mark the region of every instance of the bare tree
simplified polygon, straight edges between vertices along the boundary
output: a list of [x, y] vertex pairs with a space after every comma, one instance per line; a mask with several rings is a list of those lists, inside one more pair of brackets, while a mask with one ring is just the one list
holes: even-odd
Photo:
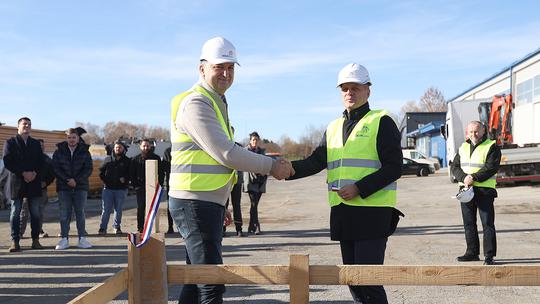
[[168, 141], [170, 136], [170, 133], [168, 129], [161, 127], [150, 126], [146, 131], [146, 133], [145, 137], [152, 138], [158, 141]]
[[425, 92], [422, 97], [420, 97], [419, 105], [423, 112], [445, 112], [447, 109], [446, 101], [441, 91], [434, 87], [429, 87]]
[[299, 141], [299, 146], [300, 144], [302, 150], [300, 156], [304, 157], [310, 154], [319, 144], [321, 140], [326, 128], [322, 126], [317, 127], [310, 125], [306, 129], [305, 134], [301, 137]]

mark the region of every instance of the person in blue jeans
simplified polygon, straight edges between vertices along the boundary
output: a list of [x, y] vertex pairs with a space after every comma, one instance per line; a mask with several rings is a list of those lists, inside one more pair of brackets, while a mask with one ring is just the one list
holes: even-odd
[[[207, 41], [203, 46], [199, 68], [200, 81], [184, 94], [177, 95], [171, 102], [171, 167], [169, 181], [169, 209], [174, 222], [185, 241], [186, 264], [222, 264], [222, 234], [225, 215], [225, 204], [237, 179], [237, 170], [266, 174], [270, 174], [279, 179], [283, 179], [293, 174], [290, 162], [283, 160], [275, 160], [266, 156], [250, 152], [235, 144], [227, 113], [227, 103], [224, 92], [232, 85], [236, 60], [236, 50], [229, 41], [220, 36]], [[223, 302], [224, 285], [201, 284], [197, 285], [184, 285], [179, 297], [179, 303], [186, 304], [198, 303], [207, 304], [218, 304]], [[227, 213], [226, 222], [230, 222], [230, 214]]]
[[30, 136], [31, 128], [31, 120], [27, 117], [23, 117], [18, 120], [17, 135], [7, 140], [4, 146], [3, 159], [5, 167], [10, 173], [10, 191], [13, 202], [11, 206], [10, 221], [12, 243], [8, 252], [17, 252], [21, 250], [19, 242], [20, 240], [20, 216], [23, 200], [27, 200], [30, 213], [31, 223], [32, 249], [41, 249], [43, 248], [39, 242], [39, 234], [41, 230], [41, 218], [39, 210], [41, 193], [40, 180], [41, 169], [43, 162], [43, 153], [40, 145], [38, 141]]
[[98, 233], [103, 234], [107, 234], [107, 228], [111, 212], [114, 208], [114, 216], [113, 227], [115, 234], [122, 234], [121, 227], [122, 211], [122, 207], [127, 195], [130, 172], [130, 160], [125, 154], [126, 148], [122, 142], [116, 141], [114, 144], [111, 155], [106, 158], [100, 168], [100, 177], [104, 184], [102, 195], [102, 211], [100, 227]]
[[93, 169], [92, 159], [89, 150], [89, 146], [80, 140], [80, 135], [76, 129], [71, 128], [66, 131], [67, 140], [56, 145], [57, 149], [53, 155], [53, 167], [56, 177], [56, 186], [59, 202], [61, 234], [61, 239], [55, 249], [62, 250], [69, 248], [69, 232], [72, 212], [74, 210], [79, 241], [77, 246], [80, 248], [91, 248], [92, 246], [85, 236], [85, 213], [84, 209], [87, 199], [87, 194], [89, 187], [89, 178]]

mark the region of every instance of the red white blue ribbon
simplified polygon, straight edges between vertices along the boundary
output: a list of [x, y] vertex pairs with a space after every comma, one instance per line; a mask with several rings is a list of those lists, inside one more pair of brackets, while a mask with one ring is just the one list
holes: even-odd
[[147, 242], [150, 237], [155, 219], [157, 215], [160, 202], [160, 199], [162, 191], [162, 187], [158, 184], [152, 200], [149, 212], [146, 217], [144, 227], [142, 234], [141, 240], [137, 243], [136, 233], [128, 233], [128, 239], [136, 248], [140, 248]]

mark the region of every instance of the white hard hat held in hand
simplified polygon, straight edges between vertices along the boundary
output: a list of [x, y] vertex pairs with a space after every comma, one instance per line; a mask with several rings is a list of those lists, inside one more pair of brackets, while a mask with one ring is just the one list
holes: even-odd
[[365, 67], [356, 63], [350, 63], [340, 70], [338, 75], [338, 79], [337, 86], [339, 86], [345, 83], [357, 83], [363, 85], [371, 85], [368, 71]]
[[237, 60], [236, 50], [234, 46], [231, 42], [226, 39], [222, 37], [215, 37], [205, 42], [202, 48], [200, 60], [205, 60], [213, 64], [232, 63], [239, 64]]
[[469, 187], [467, 188], [463, 188], [452, 198], [455, 198], [459, 200], [459, 201], [463, 203], [467, 203], [471, 201], [472, 200], [474, 196], [474, 192], [473, 187]]

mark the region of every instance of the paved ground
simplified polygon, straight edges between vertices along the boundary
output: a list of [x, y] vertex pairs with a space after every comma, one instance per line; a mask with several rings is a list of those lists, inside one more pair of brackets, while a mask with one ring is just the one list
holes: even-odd
[[[24, 252], [12, 254], [6, 252], [9, 242], [8, 210], [0, 210], [0, 303], [64, 303], [126, 266], [127, 261], [125, 236], [97, 236], [100, 207], [100, 201], [90, 200], [87, 209], [87, 229], [94, 247], [87, 250], [75, 248], [60, 252], [53, 249], [58, 240], [57, 204], [51, 203], [47, 211], [45, 228], [53, 237], [41, 240], [46, 250], [29, 250], [31, 240], [27, 238], [20, 241]], [[323, 173], [303, 180], [288, 182], [269, 181], [268, 192], [262, 198], [260, 208], [263, 235], [244, 238], [228, 237], [224, 240], [224, 263], [237, 264], [287, 264], [290, 253], [308, 253], [312, 264], [340, 264], [339, 247], [328, 238], [328, 212]], [[386, 264], [401, 265], [456, 265], [455, 257], [464, 253], [464, 239], [458, 202], [449, 197], [456, 192], [456, 186], [449, 183], [443, 172], [427, 177], [404, 177], [399, 181], [398, 206], [406, 215], [395, 235], [391, 237], [388, 244]], [[540, 263], [540, 186], [521, 186], [500, 189], [496, 205], [499, 251], [496, 261], [500, 264], [513, 264], [534, 265]], [[391, 303], [540, 303], [540, 287], [464, 287], [385, 286]], [[228, 286], [225, 301], [229, 303], [288, 303], [288, 286]], [[310, 297], [311, 303], [350, 303], [350, 294], [345, 286], [312, 286]], [[178, 235], [167, 236], [167, 256], [170, 263], [184, 263], [183, 244]], [[130, 197], [125, 208], [123, 230], [135, 231], [135, 199]], [[171, 286], [169, 292], [170, 304], [177, 298], [179, 286]], [[244, 219], [248, 216], [248, 197], [243, 196]], [[123, 293], [114, 303], [126, 303], [127, 294]], [[76, 226], [72, 223], [73, 233]]]

